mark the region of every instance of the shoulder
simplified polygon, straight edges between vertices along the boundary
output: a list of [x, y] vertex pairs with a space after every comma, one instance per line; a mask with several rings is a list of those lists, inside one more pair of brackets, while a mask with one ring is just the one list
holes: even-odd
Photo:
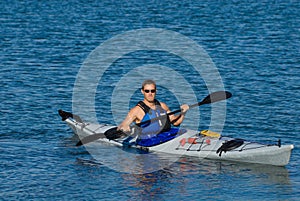
[[129, 112], [127, 116], [134, 119], [135, 122], [138, 123], [140, 122], [145, 114], [145, 113], [142, 108], [138, 107], [140, 106], [136, 106], [132, 108]]
[[163, 102], [160, 102], [161, 107], [165, 110], [168, 111], [169, 111], [169, 107], [167, 106], [168, 105]]
[[142, 112], [143, 112], [142, 108], [137, 105], [131, 109], [129, 113], [134, 114], [138, 114]]

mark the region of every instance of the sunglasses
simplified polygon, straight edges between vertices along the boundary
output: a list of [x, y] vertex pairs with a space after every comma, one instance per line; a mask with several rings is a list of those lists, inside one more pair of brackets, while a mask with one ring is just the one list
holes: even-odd
[[146, 93], [150, 93], [148, 92], [155, 93], [156, 91], [156, 89], [149, 90], [147, 89], [143, 91]]

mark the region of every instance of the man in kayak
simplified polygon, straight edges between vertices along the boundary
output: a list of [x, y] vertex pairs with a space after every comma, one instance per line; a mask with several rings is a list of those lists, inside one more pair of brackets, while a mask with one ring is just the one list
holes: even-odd
[[[118, 130], [125, 132], [131, 132], [130, 124], [133, 122], [137, 125], [140, 131], [139, 135], [145, 135], [150, 137], [159, 133], [170, 130], [172, 124], [175, 126], [179, 126], [182, 122], [184, 120], [185, 114], [189, 109], [189, 106], [186, 104], [182, 105], [181, 108], [182, 112], [178, 115], [165, 115], [170, 112], [169, 108], [165, 103], [157, 101], [155, 98], [156, 94], [156, 83], [152, 80], [145, 80], [142, 84], [141, 92], [144, 96], [144, 100], [139, 102], [136, 106], [131, 109], [122, 123], [118, 126]], [[154, 120], [152, 119], [157, 118]]]

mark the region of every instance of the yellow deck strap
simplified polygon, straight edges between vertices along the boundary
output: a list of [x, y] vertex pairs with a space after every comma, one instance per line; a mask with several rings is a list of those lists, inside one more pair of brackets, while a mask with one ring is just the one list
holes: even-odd
[[203, 130], [199, 133], [201, 134], [209, 137], [220, 138], [221, 136], [219, 133], [208, 130]]

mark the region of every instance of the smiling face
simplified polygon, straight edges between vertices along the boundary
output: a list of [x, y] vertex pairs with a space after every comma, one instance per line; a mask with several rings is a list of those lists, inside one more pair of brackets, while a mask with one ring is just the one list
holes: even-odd
[[144, 96], [144, 100], [151, 103], [154, 102], [155, 97], [156, 93], [156, 86], [153, 84], [146, 84], [141, 91], [142, 92]]

